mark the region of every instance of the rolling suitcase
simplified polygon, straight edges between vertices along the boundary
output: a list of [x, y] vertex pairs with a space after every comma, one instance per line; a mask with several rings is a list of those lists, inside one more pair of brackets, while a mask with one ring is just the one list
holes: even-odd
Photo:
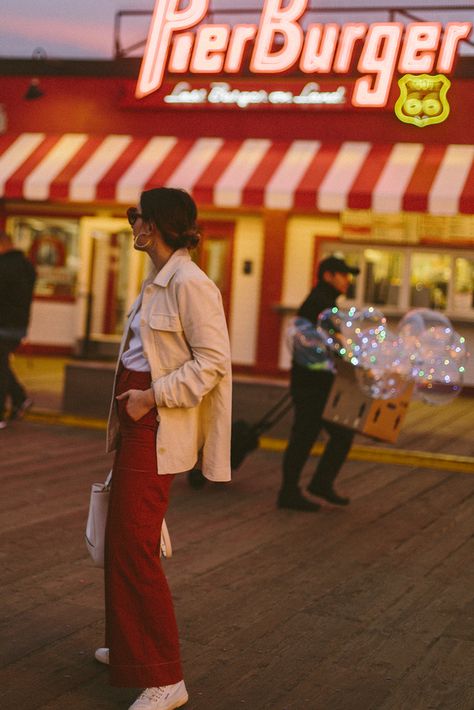
[[[284, 417], [292, 407], [291, 395], [288, 390], [284, 395], [260, 420], [253, 424], [241, 419], [237, 420], [232, 423], [231, 437], [231, 466], [232, 470], [239, 468], [245, 459], [250, 453], [258, 448], [260, 436]], [[206, 480], [199, 469], [195, 468], [188, 473], [188, 482], [194, 488], [198, 489], [205, 485]]]

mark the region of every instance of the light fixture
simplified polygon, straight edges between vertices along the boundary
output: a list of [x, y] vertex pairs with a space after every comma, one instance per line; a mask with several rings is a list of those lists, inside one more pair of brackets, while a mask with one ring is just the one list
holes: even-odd
[[40, 86], [38, 78], [33, 78], [30, 83], [27, 90], [24, 95], [24, 99], [29, 100], [34, 100], [43, 97], [44, 93]]
[[[44, 95], [44, 91], [41, 89], [39, 79], [36, 77], [32, 78], [28, 87], [24, 95], [24, 100], [35, 100], [40, 98]], [[39, 60], [44, 60], [48, 57], [46, 52], [43, 48], [39, 47], [33, 51], [32, 58]]]

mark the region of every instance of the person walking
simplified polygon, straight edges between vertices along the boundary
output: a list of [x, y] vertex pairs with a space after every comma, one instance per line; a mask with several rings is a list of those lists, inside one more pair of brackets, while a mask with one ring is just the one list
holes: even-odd
[[153, 268], [130, 312], [120, 348], [107, 432], [107, 450], [115, 450], [105, 544], [106, 647], [96, 650], [96, 659], [109, 664], [111, 685], [145, 688], [129, 710], [169, 710], [183, 706], [188, 699], [181, 663], [178, 634], [172, 599], [160, 561], [160, 532], [175, 474], [191, 470], [200, 456], [203, 474], [212, 481], [230, 481], [231, 379], [230, 348], [221, 295], [217, 287], [191, 259], [189, 250], [199, 243], [196, 205], [188, 193], [171, 187], [143, 191], [138, 208], [130, 208], [127, 213], [133, 233], [135, 249], [148, 253]]
[[32, 264], [25, 256], [22, 251], [15, 249], [10, 235], [0, 230], [0, 430], [7, 427], [6, 410], [7, 402], [10, 398], [10, 407], [9, 420], [21, 419], [32, 403], [24, 388], [15, 375], [10, 365], [10, 356], [16, 350], [27, 333], [36, 274], [35, 270]]
[[[288, 446], [284, 454], [282, 484], [277, 501], [277, 507], [302, 511], [315, 512], [319, 510], [321, 504], [310, 499], [301, 492], [299, 485], [301, 473], [313, 446], [322, 428], [329, 434], [329, 439], [320, 458], [307, 491], [310, 495], [335, 505], [344, 506], [349, 504], [349, 499], [338, 494], [334, 489], [334, 482], [350, 450], [354, 435], [350, 429], [322, 420], [322, 414], [334, 380], [334, 366], [332, 360], [329, 356], [316, 366], [304, 367], [293, 360], [291, 371], [290, 388], [294, 409], [294, 418]], [[349, 266], [344, 260], [333, 255], [319, 262], [317, 277], [317, 283], [298, 310], [298, 315], [316, 324], [320, 313], [326, 309], [334, 307], [339, 296], [347, 293], [353, 275], [359, 274], [359, 268]]]

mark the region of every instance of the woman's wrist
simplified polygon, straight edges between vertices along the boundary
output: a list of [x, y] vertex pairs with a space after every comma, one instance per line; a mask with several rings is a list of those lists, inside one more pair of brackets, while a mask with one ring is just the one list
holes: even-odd
[[145, 398], [146, 404], [150, 409], [156, 405], [155, 401], [154, 392], [153, 388], [148, 388], [150, 389], [144, 391]]

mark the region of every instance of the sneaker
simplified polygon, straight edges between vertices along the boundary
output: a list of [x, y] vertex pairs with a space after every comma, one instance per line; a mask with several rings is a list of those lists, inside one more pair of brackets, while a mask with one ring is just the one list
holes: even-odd
[[316, 512], [320, 509], [320, 505], [311, 501], [302, 495], [298, 488], [297, 490], [289, 493], [282, 491], [280, 491], [277, 501], [277, 507], [281, 509], [288, 509], [306, 512]]
[[163, 520], [161, 531], [160, 546], [160, 555], [167, 559], [172, 558], [172, 546], [170, 537], [168, 529], [165, 520]]
[[10, 421], [18, 420], [22, 419], [33, 404], [33, 400], [27, 396], [19, 406], [13, 406], [10, 413]]
[[129, 710], [174, 710], [181, 707], [187, 703], [188, 699], [188, 694], [183, 680], [175, 684], [160, 687], [148, 688], [144, 690], [134, 703], [130, 706]]
[[322, 499], [329, 503], [339, 506], [347, 506], [350, 502], [350, 498], [341, 496], [334, 491], [334, 489], [330, 488], [325, 489], [310, 485], [307, 489], [310, 494]]
[[3, 420], [0, 420], [0, 430], [3, 429], [4, 429], [8, 426], [7, 421]]
[[109, 658], [109, 649], [107, 648], [102, 648], [104, 647], [96, 649], [94, 656], [95, 655], [96, 660], [101, 663], [104, 664], [108, 665], [110, 661]]

